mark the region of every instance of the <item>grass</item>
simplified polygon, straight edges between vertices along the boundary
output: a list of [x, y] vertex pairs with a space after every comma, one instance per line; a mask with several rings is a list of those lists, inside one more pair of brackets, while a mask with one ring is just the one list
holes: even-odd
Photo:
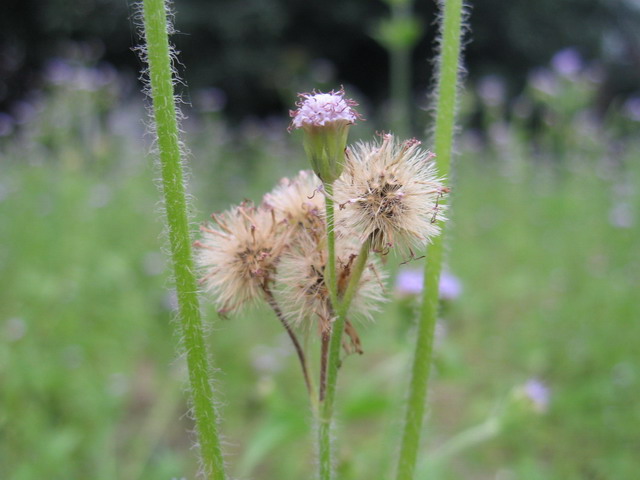
[[[633, 479], [637, 473], [640, 382], [638, 349], [640, 306], [635, 299], [640, 273], [639, 183], [638, 144], [630, 142], [612, 152], [605, 142], [584, 141], [591, 148], [564, 147], [560, 162], [532, 152], [521, 130], [513, 127], [509, 150], [491, 145], [478, 151], [462, 147], [455, 176], [448, 264], [464, 285], [462, 296], [446, 305], [442, 317], [446, 335], [438, 347], [425, 444], [419, 457], [418, 479]], [[119, 105], [104, 106], [104, 92], [51, 91], [40, 115], [19, 138], [5, 140], [1, 147], [0, 269], [0, 478], [13, 480], [90, 478], [95, 479], [194, 478], [196, 466], [187, 431], [191, 428], [182, 394], [185, 372], [182, 359], [174, 359], [169, 292], [165, 269], [153, 168], [140, 141], [137, 123], [126, 129], [109, 119], [127, 117]], [[217, 384], [224, 397], [220, 408], [231, 476], [241, 478], [305, 478], [314, 461], [309, 407], [294, 355], [276, 319], [265, 309], [223, 322], [206, 306], [210, 342], [219, 370]], [[362, 327], [365, 356], [347, 358], [338, 386], [339, 470], [341, 479], [388, 479], [396, 453], [403, 393], [407, 384], [414, 307], [410, 298], [390, 302], [376, 323]], [[240, 146], [227, 140], [219, 120], [187, 129], [193, 152], [191, 188], [198, 220], [246, 196], [256, 200], [282, 176], [305, 166], [302, 149], [284, 137], [258, 130]], [[498, 435], [437, 464], [428, 463], [428, 455], [458, 433], [480, 423], [510, 399], [510, 392], [534, 376], [547, 383], [552, 394], [547, 414], [523, 412], [510, 416]], [[620, 226], [620, 212], [630, 211], [632, 223]], [[207, 180], [214, 170], [221, 182], [211, 186]]]

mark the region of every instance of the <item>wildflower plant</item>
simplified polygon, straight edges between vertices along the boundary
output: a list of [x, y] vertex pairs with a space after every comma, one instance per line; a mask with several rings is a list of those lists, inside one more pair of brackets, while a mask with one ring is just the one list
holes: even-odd
[[[313, 171], [302, 171], [292, 179], [285, 178], [256, 205], [244, 203], [212, 216], [213, 222], [201, 226], [201, 239], [195, 242], [198, 251], [196, 257], [204, 289], [212, 293], [221, 314], [234, 313], [250, 301], [263, 300], [270, 306], [287, 331], [296, 349], [317, 419], [320, 479], [332, 479], [331, 425], [338, 367], [342, 349], [347, 353], [363, 353], [354, 319], [370, 319], [385, 299], [385, 274], [378, 259], [394, 249], [414, 257], [414, 249], [421, 249], [440, 233], [444, 210], [440, 201], [450, 191], [436, 172], [433, 155], [416, 139], [398, 140], [391, 134], [383, 134], [376, 140], [347, 147], [346, 129], [360, 117], [354, 109], [356, 103], [346, 98], [343, 89], [336, 92], [303, 94], [293, 115], [292, 128], [304, 129], [305, 147]], [[299, 331], [316, 332], [320, 340], [319, 384], [317, 393], [307, 361], [308, 352], [304, 351], [297, 337]]]
[[[444, 152], [439, 162], [417, 139], [397, 139], [392, 133], [382, 134], [375, 140], [348, 146], [348, 128], [361, 119], [354, 101], [347, 98], [344, 89], [301, 94], [292, 116], [291, 130], [302, 129], [305, 149], [312, 169], [284, 179], [256, 205], [245, 202], [211, 216], [211, 221], [202, 225], [199, 239], [192, 243], [188, 230], [177, 117], [172, 86], [171, 53], [167, 38], [166, 4], [161, 0], [143, 0], [144, 28], [147, 44], [142, 54], [149, 61], [152, 96], [163, 178], [163, 186], [184, 339], [204, 474], [218, 480], [225, 478], [205, 345], [203, 341], [194, 271], [198, 272], [201, 289], [209, 293], [221, 315], [238, 315], [247, 304], [265, 302], [288, 334], [296, 350], [317, 424], [319, 479], [334, 479], [332, 435], [333, 410], [341, 353], [363, 353], [356, 322], [358, 318], [371, 319], [386, 295], [385, 274], [380, 259], [395, 249], [412, 259], [428, 245], [435, 249], [427, 258], [424, 308], [418, 335], [397, 479], [411, 479], [413, 474], [425, 400], [437, 301], [442, 244], [439, 238], [445, 211], [443, 202], [450, 191], [445, 182], [450, 158], [459, 43], [461, 5], [455, 1], [445, 3], [441, 72], [452, 78], [440, 80], [436, 136], [436, 153]], [[307, 361], [314, 344], [303, 344], [297, 339], [301, 331], [319, 336], [319, 372], [312, 372]], [[458, 22], [446, 23], [457, 10]], [[195, 246], [195, 270], [190, 245]], [[447, 113], [441, 118], [441, 106]]]

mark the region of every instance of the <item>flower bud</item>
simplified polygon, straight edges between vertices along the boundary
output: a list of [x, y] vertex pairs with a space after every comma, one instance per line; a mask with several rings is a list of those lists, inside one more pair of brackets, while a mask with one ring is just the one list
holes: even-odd
[[344, 163], [344, 153], [346, 146], [349, 128], [360, 116], [352, 107], [357, 105], [353, 100], [344, 98], [344, 89], [337, 92], [321, 93], [299, 94], [300, 100], [296, 105], [299, 109], [289, 112], [293, 119], [290, 128], [302, 128], [304, 132], [304, 147], [313, 169], [323, 183], [333, 183], [341, 174]]

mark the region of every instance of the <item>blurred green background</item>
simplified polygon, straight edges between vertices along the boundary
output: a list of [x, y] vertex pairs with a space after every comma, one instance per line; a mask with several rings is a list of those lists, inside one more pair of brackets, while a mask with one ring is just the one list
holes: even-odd
[[[640, 283], [640, 106], [637, 1], [476, 2], [471, 9], [466, 85], [462, 94], [448, 248], [449, 285], [444, 287], [429, 412], [416, 479], [623, 479], [636, 479], [640, 470], [640, 307], [636, 297]], [[137, 43], [131, 5], [93, 0], [69, 2], [11, 2], [3, 13], [0, 56], [0, 479], [123, 479], [194, 478], [197, 469], [185, 396], [185, 366], [177, 351], [172, 311], [175, 301], [166, 269], [159, 198], [142, 96], [136, 78], [140, 63], [129, 49]], [[240, 2], [175, 2], [184, 87], [185, 139], [189, 153], [194, 230], [211, 213], [247, 198], [257, 201], [280, 179], [306, 167], [299, 135], [287, 133], [287, 113], [298, 91], [344, 87], [360, 102], [367, 121], [353, 128], [353, 139], [368, 139], [377, 130], [392, 130], [423, 137], [432, 126], [428, 110], [435, 3], [328, 1], [321, 4], [259, 0]], [[227, 321], [218, 319], [210, 302], [204, 301], [229, 470], [234, 479], [305, 479], [313, 477], [313, 427], [298, 364], [279, 323], [269, 311], [257, 309]], [[412, 349], [416, 308], [415, 287], [401, 280], [421, 266], [418, 261], [398, 269], [400, 259], [390, 258], [389, 302], [376, 322], [360, 327], [365, 355], [346, 359], [339, 382], [337, 440], [340, 480], [391, 478]]]

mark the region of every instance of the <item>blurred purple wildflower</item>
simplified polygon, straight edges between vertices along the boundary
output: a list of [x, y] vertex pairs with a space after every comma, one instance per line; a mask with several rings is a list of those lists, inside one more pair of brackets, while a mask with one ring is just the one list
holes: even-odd
[[3, 337], [9, 342], [14, 342], [19, 340], [26, 334], [27, 330], [27, 325], [25, 321], [21, 318], [17, 317], [13, 317], [6, 320], [4, 325], [3, 332]]
[[448, 271], [443, 271], [440, 278], [439, 289], [439, 294], [441, 299], [446, 300], [453, 300], [460, 296], [462, 292], [462, 285], [459, 279], [454, 275]]
[[116, 69], [110, 64], [103, 62], [94, 67], [85, 66], [73, 61], [62, 58], [53, 58], [46, 63], [45, 70], [45, 78], [51, 85], [68, 87], [73, 90], [94, 91], [112, 84], [117, 80], [118, 75]]
[[404, 269], [399, 271], [396, 280], [396, 291], [400, 296], [417, 295], [421, 293], [423, 286], [423, 275], [422, 271], [414, 269]]
[[50, 83], [54, 85], [63, 85], [73, 81], [75, 74], [75, 68], [67, 61], [60, 58], [51, 58], [45, 66], [45, 77], [48, 81]]
[[545, 412], [548, 408], [550, 396], [550, 390], [543, 382], [536, 378], [532, 378], [527, 381], [523, 387], [523, 391], [526, 396], [532, 403], [535, 411], [541, 413]]
[[14, 128], [14, 119], [9, 115], [5, 113], [0, 112], [0, 137], [9, 135], [13, 132]]
[[251, 349], [251, 362], [254, 369], [259, 372], [264, 374], [269, 373], [274, 373], [282, 369], [282, 356], [275, 348], [264, 345], [258, 345]]
[[499, 75], [488, 75], [481, 78], [477, 88], [478, 94], [483, 103], [489, 106], [498, 106], [504, 102], [506, 95], [506, 89], [504, 81]]
[[21, 100], [14, 103], [12, 107], [12, 111], [14, 123], [20, 125], [28, 124], [35, 119], [42, 108], [34, 102], [25, 100]]
[[578, 51], [574, 48], [570, 47], [559, 51], [552, 57], [551, 64], [555, 71], [562, 76], [569, 78], [573, 78], [584, 68], [584, 63]]
[[528, 79], [529, 83], [533, 88], [550, 96], [555, 96], [558, 92], [558, 84], [556, 76], [549, 70], [545, 68], [537, 68], [530, 73]]
[[221, 89], [213, 87], [205, 88], [198, 91], [196, 95], [196, 104], [199, 109], [204, 112], [220, 112], [225, 106], [227, 102], [227, 97], [225, 92]]
[[145, 274], [149, 276], [156, 276], [162, 274], [166, 268], [165, 257], [161, 252], [153, 251], [148, 251], [142, 259], [142, 268]]
[[289, 339], [283, 335], [279, 334], [277, 344], [268, 346], [261, 344], [257, 345], [251, 349], [250, 354], [252, 360], [251, 362], [254, 369], [259, 373], [266, 375], [275, 373], [282, 369], [288, 358], [293, 354], [292, 347], [288, 344]]
[[611, 225], [617, 228], [632, 228], [635, 222], [631, 204], [627, 202], [617, 202], [611, 209], [609, 213], [609, 221]]
[[630, 119], [634, 121], [640, 122], [640, 97], [631, 97], [624, 103], [623, 110], [626, 116]]
[[[399, 271], [396, 280], [396, 291], [399, 296], [406, 296], [417, 295], [421, 293], [423, 288], [423, 271], [415, 269], [403, 269]], [[440, 298], [444, 300], [455, 300], [462, 292], [462, 285], [459, 279], [454, 275], [448, 271], [443, 271], [440, 278], [439, 291]]]
[[499, 146], [506, 147], [511, 139], [511, 133], [510, 135], [509, 125], [505, 122], [495, 122], [490, 125], [488, 130], [489, 136], [494, 145]]

